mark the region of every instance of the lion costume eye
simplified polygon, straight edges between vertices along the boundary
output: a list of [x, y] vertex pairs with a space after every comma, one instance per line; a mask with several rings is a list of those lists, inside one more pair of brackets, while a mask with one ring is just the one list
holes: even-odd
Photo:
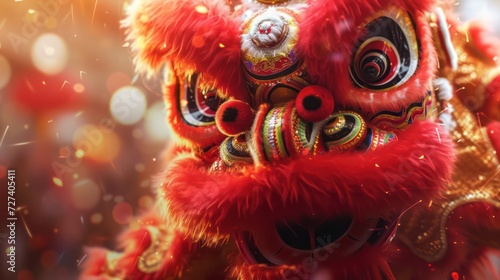
[[186, 146], [208, 148], [223, 141], [227, 137], [219, 131], [215, 123], [215, 118], [216, 112], [224, 100], [219, 94], [219, 91], [209, 86], [212, 82], [204, 80], [203, 74], [197, 72], [178, 75], [172, 70], [170, 64], [165, 67], [164, 82], [165, 92], [164, 97], [167, 108], [167, 119], [172, 130]]
[[184, 121], [189, 125], [196, 127], [214, 125], [215, 123], [215, 114], [218, 107], [222, 104], [223, 100], [219, 98], [215, 89], [201, 89], [200, 83], [201, 75], [195, 73], [190, 76], [186, 77], [183, 86], [185, 87], [180, 91], [179, 102], [180, 109]]
[[416, 71], [418, 64], [418, 46], [414, 28], [411, 20], [408, 14], [398, 10], [392, 9], [368, 23], [365, 27], [366, 34], [358, 44], [355, 49], [353, 60], [351, 63], [350, 72], [351, 77], [357, 86], [374, 90], [386, 90], [404, 84]]

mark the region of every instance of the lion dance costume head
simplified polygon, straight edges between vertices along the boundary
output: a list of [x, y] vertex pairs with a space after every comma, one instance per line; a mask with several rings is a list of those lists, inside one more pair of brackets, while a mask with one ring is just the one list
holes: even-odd
[[[432, 279], [450, 279], [485, 273], [499, 277], [491, 266], [491, 255], [497, 255], [500, 248], [499, 167], [495, 147], [499, 147], [500, 128], [494, 120], [499, 114], [496, 59], [478, 27], [454, 22], [433, 1], [387, 0], [366, 1], [350, 0], [252, 0], [235, 1], [213, 0], [135, 0], [127, 9], [126, 28], [138, 71], [162, 77], [169, 124], [177, 138], [168, 155], [169, 160], [158, 190], [158, 208], [140, 219], [139, 226], [124, 234], [120, 253], [93, 248], [82, 278], [123, 279]], [[490, 116], [488, 129], [481, 127], [473, 113]]]

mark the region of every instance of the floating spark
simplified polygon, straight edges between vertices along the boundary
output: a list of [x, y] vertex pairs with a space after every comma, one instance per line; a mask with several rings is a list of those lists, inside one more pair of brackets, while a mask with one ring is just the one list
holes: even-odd
[[25, 81], [27, 85], [31, 92], [35, 92], [35, 90], [30, 81], [26, 79], [25, 80]]
[[73, 26], [75, 25], [74, 13], [73, 8], [73, 4], [71, 4], [71, 14], [72, 18]]
[[488, 117], [488, 116], [481, 112], [477, 112], [479, 113], [476, 113], [476, 116], [480, 127], [483, 127], [481, 119], [481, 117], [491, 121], [492, 121], [494, 120]]
[[63, 183], [61, 179], [57, 177], [53, 177], [52, 180], [55, 185], [59, 187], [62, 187], [63, 185]]
[[436, 127], [436, 132], [438, 137], [439, 143], [442, 143], [439, 131]]
[[67, 80], [65, 80], [62, 85], [60, 91], [62, 91], [62, 90], [66, 84], [70, 84], [71, 85]]
[[93, 12], [91, 22], [91, 26], [93, 23], [94, 19], [97, 6], [98, 0], [96, 0], [95, 3]]
[[7, 132], [9, 128], [9, 126], [7, 126], [2, 137], [0, 141], [0, 147], [1, 147]]
[[16, 212], [20, 212], [19, 213], [23, 222], [25, 228], [27, 232], [30, 237], [31, 239], [32, 237], [32, 235], [30, 230], [24, 218], [24, 217], [23, 213], [19, 210], [21, 210], [27, 207], [25, 206], [21, 206], [16, 209]]
[[80, 266], [80, 265], [87, 256], [88, 255], [85, 255], [82, 257], [83, 258], [78, 261], [78, 266]]
[[80, 80], [83, 81], [83, 74], [88, 74], [84, 71], [80, 71]]
[[63, 256], [64, 256], [64, 253], [61, 253], [61, 254], [58, 259], [57, 262], [57, 263], [61, 263], [59, 262], [61, 261]]
[[30, 144], [35, 143], [35, 141], [29, 141], [27, 142], [16, 143], [11, 145], [9, 146], [22, 146]]
[[492, 177], [488, 179], [488, 181], [484, 184], [483, 185], [480, 189], [481, 190], [489, 183], [500, 173], [500, 167], [493, 175]]

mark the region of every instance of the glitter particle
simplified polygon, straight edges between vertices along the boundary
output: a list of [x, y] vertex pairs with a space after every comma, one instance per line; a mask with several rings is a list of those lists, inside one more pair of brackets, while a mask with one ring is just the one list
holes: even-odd
[[208, 8], [206, 6], [202, 5], [197, 5], [195, 8], [195, 10], [197, 13], [204, 14], [208, 13]]
[[53, 177], [53, 182], [56, 186], [61, 187], [63, 186], [63, 183], [61, 179], [57, 177]]

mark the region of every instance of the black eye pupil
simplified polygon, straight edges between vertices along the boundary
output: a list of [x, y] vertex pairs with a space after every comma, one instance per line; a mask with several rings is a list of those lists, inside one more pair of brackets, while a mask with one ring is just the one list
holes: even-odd
[[208, 93], [204, 94], [204, 101], [205, 103], [211, 110], [216, 111], [219, 106], [221, 105], [222, 101], [218, 96], [217, 97], [216, 91], [209, 91]]
[[377, 57], [371, 56], [366, 58], [362, 66], [362, 73], [366, 81], [375, 81], [379, 79], [383, 74], [386, 68], [385, 65], [384, 61], [379, 57]]
[[371, 80], [374, 79], [376, 79], [379, 75], [380, 74], [379, 69], [378, 69], [374, 66], [369, 66], [364, 69], [364, 74], [366, 77], [367, 78]]

